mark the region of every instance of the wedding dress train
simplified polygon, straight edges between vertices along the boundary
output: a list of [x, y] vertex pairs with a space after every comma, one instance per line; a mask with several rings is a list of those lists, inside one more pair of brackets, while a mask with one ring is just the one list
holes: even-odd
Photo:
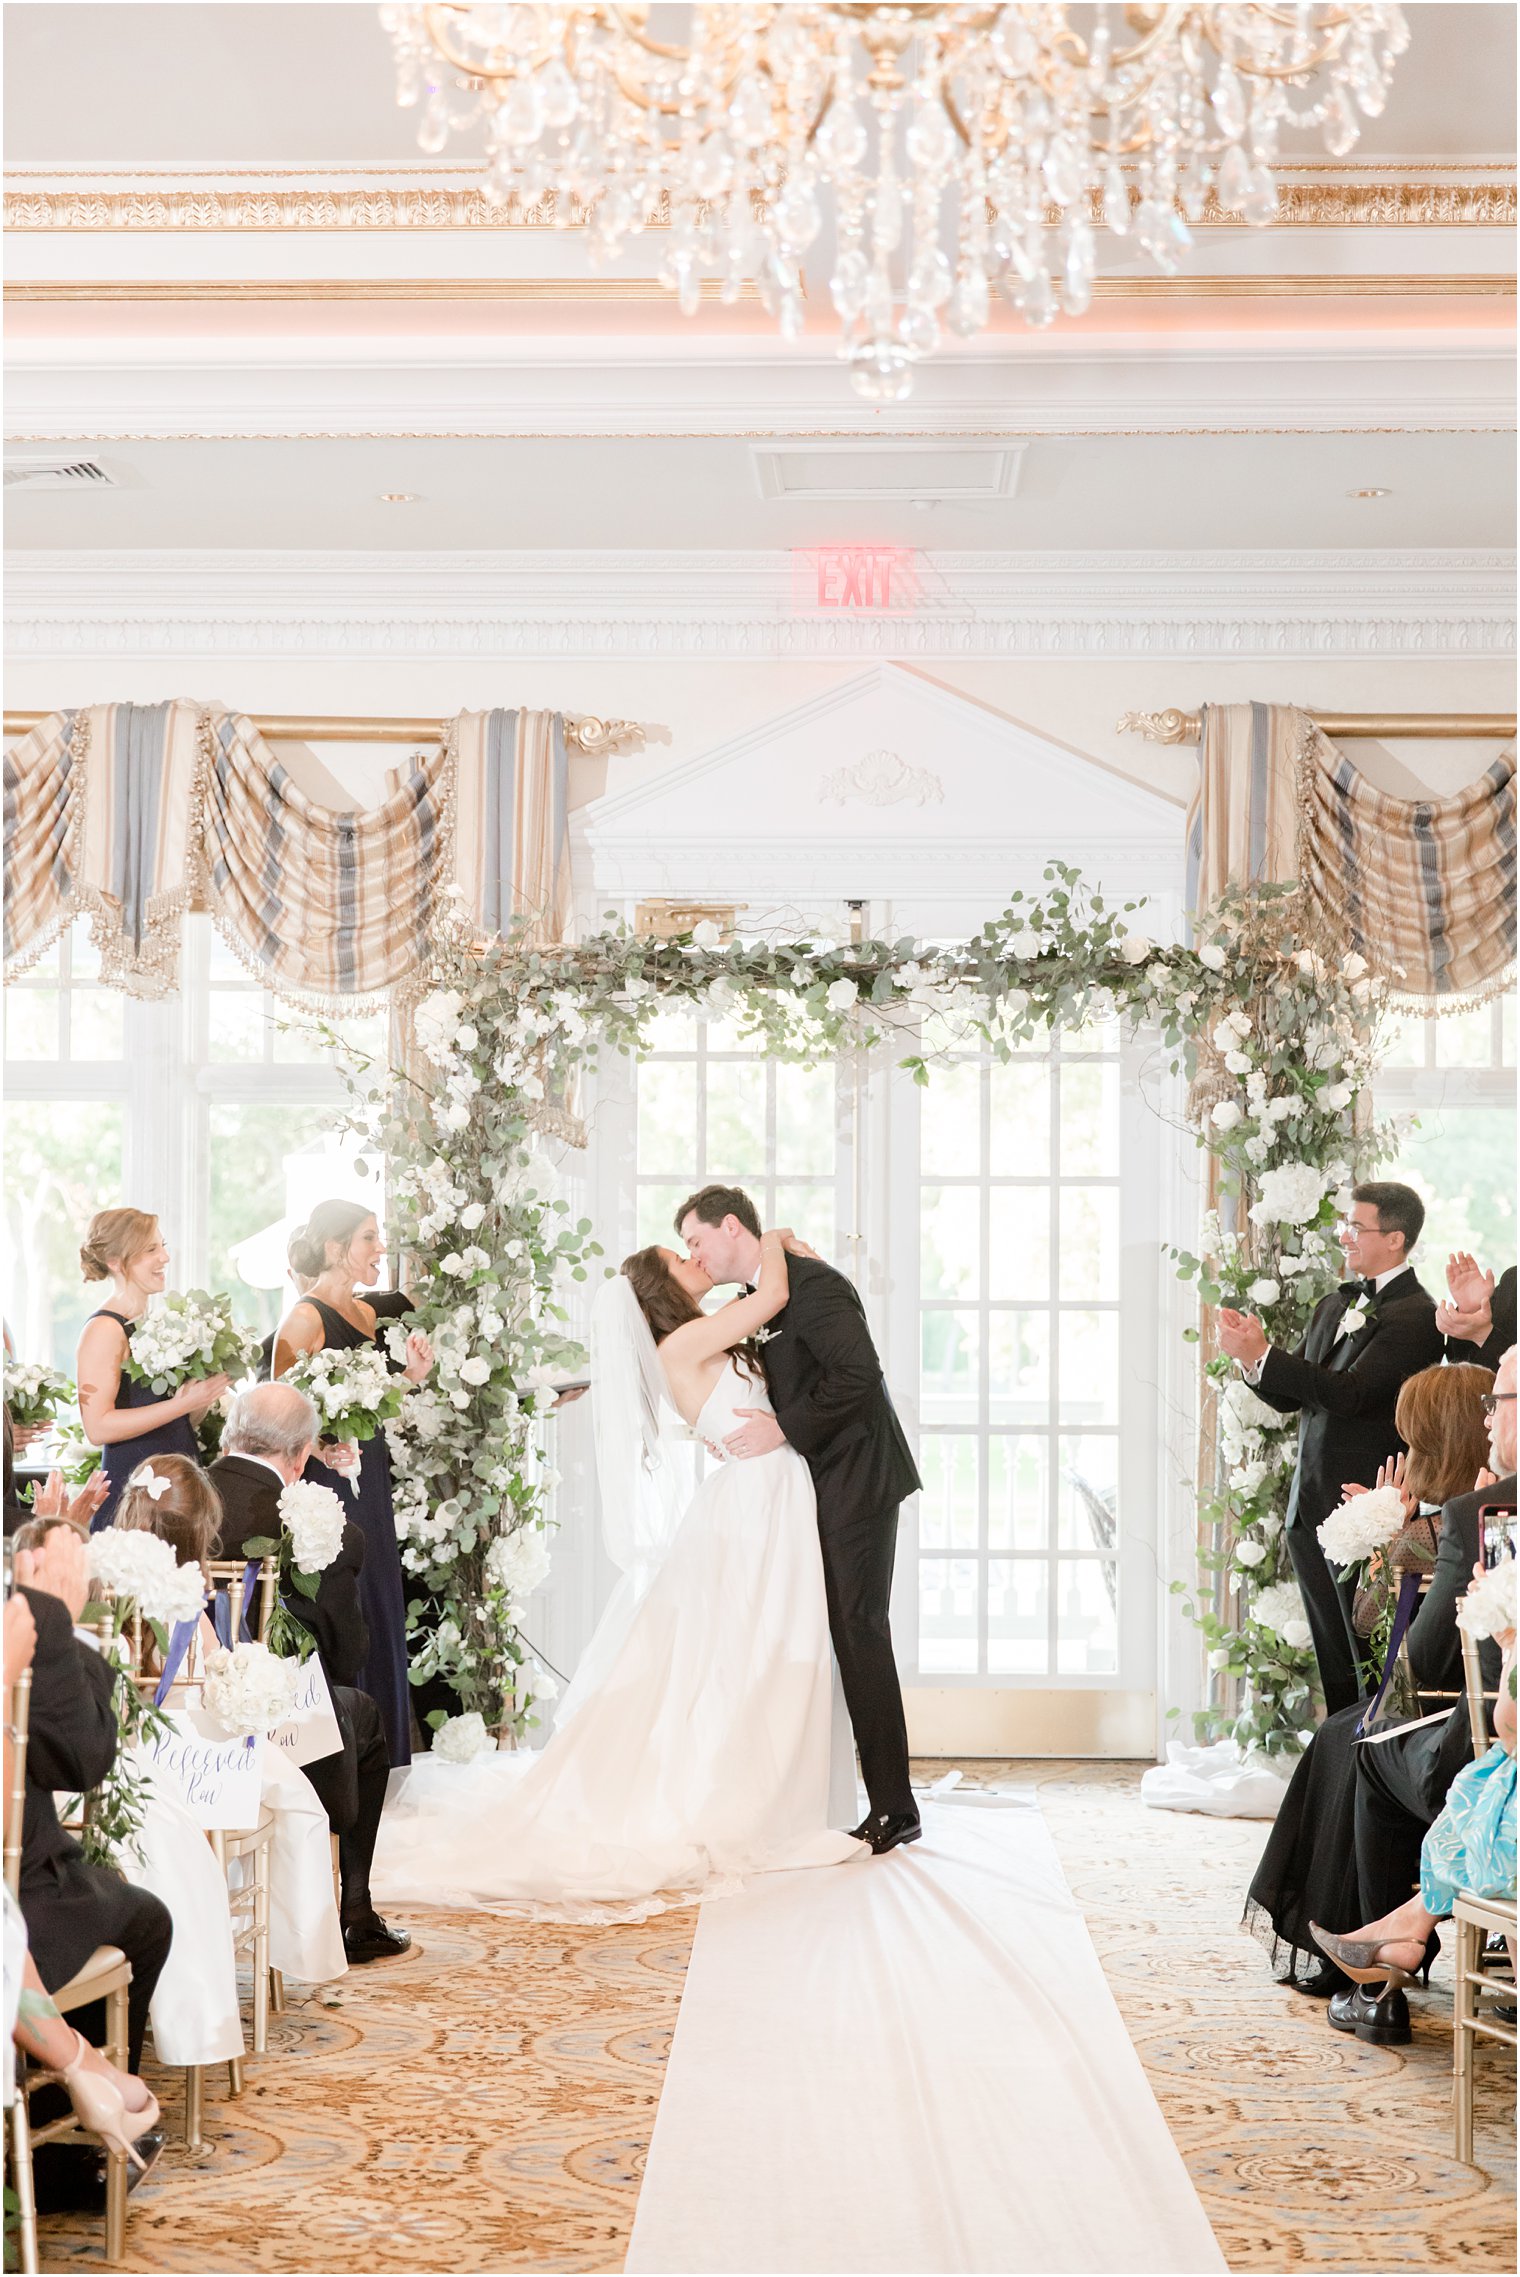
[[[697, 1489], [666, 1556], [626, 1625], [605, 1672], [540, 1754], [488, 1758], [462, 1770], [421, 1760], [383, 1819], [374, 1875], [380, 1899], [577, 1921], [630, 1920], [739, 1889], [752, 1873], [842, 1863], [867, 1854], [864, 1846], [838, 1830], [858, 1816], [850, 1736], [831, 1652], [813, 1484], [806, 1463], [789, 1445], [760, 1457], [722, 1463]], [[729, 1360], [703, 1407], [696, 1430], [714, 1441], [736, 1428], [735, 1408], [769, 1408], [765, 1390]]]

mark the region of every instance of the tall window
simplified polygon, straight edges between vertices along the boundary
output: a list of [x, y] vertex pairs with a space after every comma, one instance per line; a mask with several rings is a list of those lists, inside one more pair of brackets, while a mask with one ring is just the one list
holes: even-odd
[[1375, 1087], [1378, 1114], [1414, 1118], [1394, 1158], [1380, 1168], [1380, 1174], [1401, 1177], [1418, 1189], [1429, 1211], [1421, 1248], [1427, 1286], [1440, 1290], [1446, 1256], [1454, 1249], [1470, 1250], [1495, 1272], [1516, 1260], [1515, 1187], [1516, 1123], [1515, 996], [1511, 994], [1475, 1008], [1432, 1020], [1408, 1018], [1396, 1027]]
[[838, 1165], [837, 1128], [838, 1073], [833, 1066], [806, 1069], [771, 1060], [756, 1041], [740, 1042], [732, 1025], [673, 1013], [658, 1018], [652, 1035], [653, 1053], [637, 1067], [635, 1245], [674, 1244], [673, 1213], [691, 1192], [710, 1181], [738, 1184], [750, 1194], [764, 1225], [790, 1224], [827, 1256], [836, 1251]]
[[[266, 1333], [290, 1300], [283, 1255], [284, 1223], [333, 1191], [383, 1198], [379, 1179], [331, 1134], [347, 1100], [344, 1086], [312, 1024], [274, 1001], [224, 947], [205, 918], [186, 919], [180, 994], [147, 1004], [102, 986], [85, 924], [77, 925], [40, 964], [4, 992], [6, 1318], [17, 1352], [71, 1370], [79, 1331], [102, 1291], [82, 1284], [76, 1251], [93, 1210], [123, 1200], [159, 1213], [171, 1251], [170, 1283], [228, 1288], [240, 1319]], [[384, 1013], [346, 1023], [343, 1033], [361, 1048], [384, 1055]]]
[[1118, 1673], [1118, 1577], [1120, 1204], [1119, 1041], [1116, 1029], [1051, 1037], [1005, 1064], [973, 1052], [934, 1067], [922, 1096], [919, 1171], [920, 1465], [924, 1478], [917, 1541], [918, 1670], [922, 1676], [1005, 1678]]

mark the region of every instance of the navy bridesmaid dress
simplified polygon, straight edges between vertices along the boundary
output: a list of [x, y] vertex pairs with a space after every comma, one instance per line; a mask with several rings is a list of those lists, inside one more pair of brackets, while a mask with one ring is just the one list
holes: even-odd
[[[405, 1587], [395, 1526], [389, 1448], [383, 1430], [361, 1444], [357, 1495], [353, 1494], [350, 1479], [312, 1458], [306, 1476], [335, 1489], [345, 1513], [365, 1534], [365, 1555], [358, 1579], [359, 1605], [369, 1632], [368, 1655], [356, 1678], [356, 1687], [376, 1700], [384, 1722], [392, 1767], [411, 1762], [411, 1709], [406, 1632]], [[381, 1320], [373, 1338], [317, 1298], [309, 1296], [301, 1300], [315, 1309], [322, 1323], [324, 1348], [346, 1350], [380, 1342]]]
[[[194, 1426], [187, 1416], [178, 1416], [133, 1438], [101, 1447], [101, 1468], [110, 1488], [106, 1499], [91, 1520], [91, 1532], [100, 1531], [110, 1525], [128, 1477], [138, 1465], [156, 1455], [182, 1455], [199, 1463], [200, 1454]], [[114, 1406], [119, 1410], [162, 1404], [162, 1395], [128, 1375], [123, 1365]], [[91, 1316], [115, 1319], [130, 1340], [137, 1324], [109, 1308], [100, 1308]]]

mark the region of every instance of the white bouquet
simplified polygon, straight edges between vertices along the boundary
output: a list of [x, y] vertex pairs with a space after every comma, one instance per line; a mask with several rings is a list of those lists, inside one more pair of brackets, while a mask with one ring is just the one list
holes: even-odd
[[1311, 1645], [1312, 1637], [1297, 1584], [1292, 1581], [1282, 1581], [1267, 1586], [1253, 1593], [1248, 1606], [1248, 1617], [1252, 1622], [1273, 1632], [1291, 1649], [1306, 1650]]
[[55, 1419], [58, 1409], [72, 1404], [76, 1395], [74, 1383], [60, 1372], [40, 1363], [8, 1362], [4, 1369], [4, 1398], [14, 1427], [18, 1430], [50, 1425]]
[[1464, 1633], [1475, 1640], [1486, 1640], [1515, 1630], [1517, 1615], [1516, 1590], [1516, 1558], [1506, 1554], [1470, 1585], [1457, 1610], [1457, 1624]]
[[[354, 1443], [367, 1441], [400, 1414], [407, 1385], [403, 1377], [392, 1372], [384, 1355], [374, 1345], [347, 1350], [323, 1348], [300, 1357], [284, 1379], [306, 1393], [318, 1410], [324, 1438]], [[357, 1496], [360, 1481], [356, 1472], [349, 1477], [350, 1492]]]
[[330, 1489], [314, 1482], [298, 1481], [283, 1487], [278, 1505], [283, 1526], [290, 1537], [290, 1558], [295, 1571], [314, 1577], [332, 1564], [340, 1549], [346, 1522], [336, 1494]]
[[275, 1656], [263, 1643], [241, 1642], [232, 1651], [219, 1647], [206, 1655], [203, 1703], [206, 1710], [228, 1735], [245, 1736], [269, 1732], [291, 1714], [295, 1701], [298, 1673], [296, 1662]]
[[149, 1386], [156, 1396], [167, 1397], [185, 1384], [223, 1373], [235, 1379], [251, 1370], [259, 1358], [259, 1340], [236, 1325], [231, 1316], [231, 1297], [192, 1290], [168, 1294], [153, 1304], [133, 1330], [123, 1365], [128, 1376]]
[[90, 1537], [87, 1550], [88, 1571], [93, 1585], [116, 1599], [131, 1599], [144, 1619], [170, 1627], [201, 1612], [206, 1593], [205, 1580], [198, 1563], [180, 1564], [171, 1545], [151, 1532], [108, 1527]]
[[1403, 1495], [1395, 1486], [1385, 1485], [1348, 1498], [1319, 1525], [1316, 1536], [1327, 1558], [1344, 1569], [1358, 1564], [1388, 1545], [1408, 1523], [1408, 1512]]
[[434, 1729], [431, 1751], [438, 1760], [456, 1764], [468, 1764], [479, 1753], [494, 1746], [481, 1715], [473, 1711], [447, 1718]]

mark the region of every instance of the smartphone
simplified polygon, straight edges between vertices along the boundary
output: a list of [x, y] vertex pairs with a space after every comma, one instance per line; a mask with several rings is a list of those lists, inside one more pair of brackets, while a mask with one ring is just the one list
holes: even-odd
[[1482, 1561], [1486, 1569], [1494, 1569], [1505, 1555], [1514, 1555], [1514, 1531], [1516, 1520], [1516, 1512], [1489, 1506], [1480, 1508], [1479, 1515], [1482, 1531]]

